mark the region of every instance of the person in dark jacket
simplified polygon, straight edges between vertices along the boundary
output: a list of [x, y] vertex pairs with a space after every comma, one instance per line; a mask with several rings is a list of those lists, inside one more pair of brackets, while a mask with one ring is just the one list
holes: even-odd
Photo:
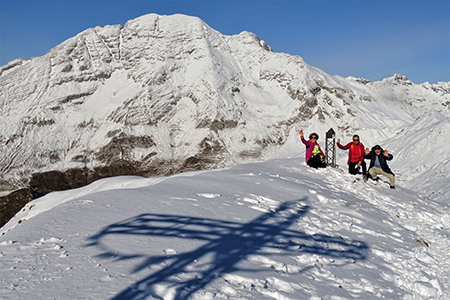
[[362, 168], [362, 172], [364, 181], [367, 181], [367, 171], [366, 164], [364, 160], [365, 150], [364, 145], [360, 141], [359, 135], [353, 135], [353, 142], [349, 142], [348, 144], [344, 145], [340, 145], [340, 139], [337, 140], [337, 146], [341, 149], [345, 150], [349, 149], [348, 164], [348, 169], [350, 174], [355, 175], [359, 173], [360, 166]]
[[389, 178], [390, 182], [390, 188], [395, 190], [395, 175], [388, 166], [387, 162], [393, 159], [392, 154], [389, 154], [387, 150], [383, 150], [380, 145], [375, 145], [370, 152], [366, 147], [364, 159], [370, 159], [370, 161], [368, 173], [374, 180], [378, 180], [378, 175], [383, 175]]

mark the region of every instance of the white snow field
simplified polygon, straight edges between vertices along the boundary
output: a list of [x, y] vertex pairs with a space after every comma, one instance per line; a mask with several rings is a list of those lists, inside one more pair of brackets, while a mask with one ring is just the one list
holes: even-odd
[[[307, 63], [299, 56], [273, 52], [257, 35], [245, 31], [233, 36], [224, 35], [210, 27], [199, 18], [182, 15], [163, 16], [148, 14], [127, 22], [124, 26], [118, 25], [90, 28], [56, 46], [43, 56], [25, 61], [18, 59], [0, 68], [0, 191], [10, 191], [26, 187], [32, 174], [56, 170], [63, 171], [73, 168], [94, 168], [125, 161], [142, 171], [157, 170], [157, 175], [168, 175], [182, 170], [191, 157], [202, 162], [188, 170], [220, 168], [298, 154], [298, 130], [318, 132], [322, 143], [323, 133], [334, 127], [337, 137], [349, 142], [353, 134], [359, 134], [365, 146], [371, 147], [378, 143], [400, 157], [395, 163], [409, 159], [409, 169], [402, 168], [401, 173], [407, 187], [433, 197], [450, 198], [448, 187], [450, 168], [447, 140], [450, 135], [450, 82], [416, 84], [398, 74], [377, 82], [331, 75]], [[419, 175], [425, 173], [427, 179], [442, 181], [438, 192]]]
[[303, 156], [245, 164], [228, 169], [193, 172], [162, 178], [118, 177], [100, 180], [80, 189], [52, 193], [31, 202], [2, 229], [0, 240], [0, 299], [11, 299], [278, 299], [338, 300], [343, 299], [450, 299], [450, 258], [449, 217], [448, 206], [429, 199], [401, 186], [391, 191], [387, 180], [363, 182], [361, 175], [352, 176], [341, 168], [312, 169], [305, 165]]
[[[413, 300], [450, 299], [450, 237], [449, 198], [450, 156], [448, 145], [450, 134], [450, 82], [415, 84], [399, 73], [376, 83], [359, 78], [332, 76], [308, 64], [299, 56], [273, 52], [263, 40], [248, 31], [232, 36], [222, 35], [197, 18], [182, 15], [164, 16], [149, 14], [120, 25], [91, 28], [51, 49], [46, 55], [25, 61], [18, 59], [0, 67], [0, 195], [26, 186], [31, 173], [110, 165], [118, 159], [131, 163], [139, 170], [158, 170], [157, 175], [184, 171], [183, 166], [192, 158], [205, 161], [197, 167], [221, 169], [150, 178], [126, 176], [103, 179], [82, 188], [48, 194], [29, 203], [0, 230], [0, 299], [125, 299], [192, 300], [209, 299], [254, 300], [297, 300], [390, 299]], [[356, 133], [367, 148], [379, 144], [395, 156], [389, 164], [396, 175], [396, 190], [390, 190], [388, 180], [363, 182], [361, 175], [347, 175], [347, 151], [336, 150], [339, 168], [311, 169], [304, 162], [304, 147], [298, 139], [299, 130], [319, 133], [321, 148], [325, 148], [324, 135], [331, 127], [336, 131], [336, 138], [346, 145]]]

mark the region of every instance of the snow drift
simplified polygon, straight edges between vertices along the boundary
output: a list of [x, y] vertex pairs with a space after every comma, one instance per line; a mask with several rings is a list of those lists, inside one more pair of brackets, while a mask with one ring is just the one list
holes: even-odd
[[449, 257], [449, 210], [433, 200], [423, 198], [407, 189], [390, 190], [388, 181], [363, 183], [361, 176], [353, 176], [340, 169], [315, 170], [306, 166], [303, 156], [242, 165], [224, 170], [200, 171], [159, 178], [118, 177], [100, 180], [80, 189], [52, 193], [31, 202], [1, 230], [6, 234], [0, 236], [0, 299], [161, 299], [165, 300], [206, 299], [316, 300], [321, 299], [446, 299], [450, 298]]

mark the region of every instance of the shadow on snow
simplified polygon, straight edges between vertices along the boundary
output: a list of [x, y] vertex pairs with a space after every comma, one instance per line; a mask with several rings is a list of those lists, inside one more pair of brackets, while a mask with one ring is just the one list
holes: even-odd
[[[310, 235], [290, 228], [299, 218], [307, 213], [309, 207], [301, 203], [307, 199], [282, 203], [275, 211], [267, 212], [247, 223], [241, 223], [197, 217], [159, 214], [143, 214], [109, 226], [91, 238], [88, 246], [101, 245], [103, 238], [109, 235], [124, 235], [170, 237], [203, 241], [203, 245], [193, 250], [171, 255], [145, 257], [144, 262], [137, 266], [133, 272], [137, 272], [147, 268], [155, 267], [159, 264], [164, 263], [164, 267], [130, 286], [115, 296], [113, 299], [145, 299], [151, 295], [159, 299], [164, 299], [159, 294], [157, 287], [161, 285], [172, 290], [174, 300], [188, 299], [192, 295], [223, 275], [232, 273], [237, 271], [258, 272], [258, 269], [245, 269], [237, 265], [251, 255], [260, 255], [266, 257], [272, 255], [299, 255], [303, 253], [315, 254], [335, 258], [354, 260], [365, 260], [368, 247], [365, 242], [359, 241], [346, 241], [340, 237], [335, 237], [319, 234]], [[118, 259], [128, 259], [140, 257], [145, 255], [121, 255], [116, 252], [106, 250], [100, 257], [114, 257]]]

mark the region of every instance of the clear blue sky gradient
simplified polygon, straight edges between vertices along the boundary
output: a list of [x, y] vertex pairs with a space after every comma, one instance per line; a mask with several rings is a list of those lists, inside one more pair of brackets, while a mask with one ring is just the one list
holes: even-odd
[[148, 13], [167, 15], [178, 13], [199, 17], [216, 30], [227, 35], [237, 34], [243, 31], [253, 32], [270, 45], [275, 52], [282, 52], [303, 57], [308, 64], [319, 68], [332, 75], [361, 77], [374, 81], [399, 73], [406, 76], [415, 83], [450, 81], [450, 0], [409, 1], [403, 0], [382, 1], [378, 0], [338, 1], [282, 1], [213, 1], [139, 1], [135, 0], [121, 1], [108, 0], [72, 1], [67, 0], [45, 1], [0, 0], [0, 65], [4, 65], [10, 61], [19, 57], [26, 59], [44, 55], [47, 51], [90, 27], [120, 24], [124, 25], [127, 21]]

